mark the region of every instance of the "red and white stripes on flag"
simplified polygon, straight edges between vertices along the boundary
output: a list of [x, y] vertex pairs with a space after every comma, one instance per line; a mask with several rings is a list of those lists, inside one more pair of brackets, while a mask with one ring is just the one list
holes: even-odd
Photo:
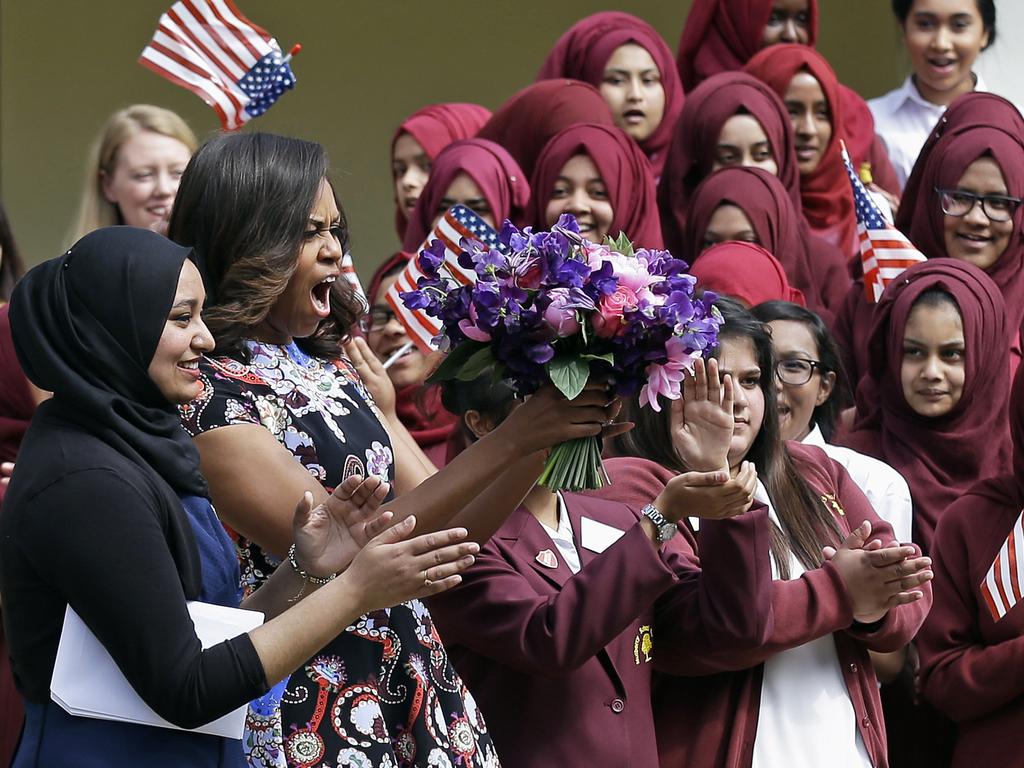
[[255, 85], [252, 69], [270, 54], [280, 54], [280, 46], [266, 31], [246, 18], [231, 0], [180, 0], [161, 16], [155, 34], [140, 56], [139, 63], [165, 78], [193, 92], [216, 111], [224, 128], [230, 130], [237, 129], [253, 116], [247, 108], [253, 100], [253, 87], [247, 93], [240, 83]]
[[[462, 250], [460, 244], [464, 237], [474, 238], [494, 247], [498, 247], [498, 236], [496, 231], [471, 210], [458, 204], [444, 214], [427, 240], [428, 244], [440, 239], [445, 245], [444, 267], [450, 277], [459, 285], [472, 285], [476, 280], [475, 270], [463, 268], [457, 261]], [[426, 354], [437, 348], [433, 340], [442, 332], [442, 325], [439, 319], [429, 315], [424, 311], [407, 308], [400, 297], [400, 293], [418, 290], [418, 278], [425, 276], [418, 265], [418, 257], [413, 257], [386, 293], [385, 299], [418, 348]]]
[[857, 230], [863, 270], [863, 278], [866, 296], [869, 303], [876, 304], [888, 284], [907, 268], [926, 259], [924, 255], [914, 247], [910, 241], [883, 216], [855, 172], [844, 144], [842, 144], [842, 155], [848, 176], [852, 184], [857, 222]]
[[1016, 520], [1006, 540], [1003, 544], [980, 586], [982, 596], [994, 621], [999, 621], [1021, 600], [1024, 593], [1024, 510]]
[[368, 305], [367, 297], [356, 272], [351, 254], [347, 251], [343, 256], [340, 266], [341, 275], [347, 282], [366, 307]]

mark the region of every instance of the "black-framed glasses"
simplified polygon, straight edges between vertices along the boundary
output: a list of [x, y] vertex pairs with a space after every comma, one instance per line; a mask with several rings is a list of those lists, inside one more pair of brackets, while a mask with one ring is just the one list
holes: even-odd
[[782, 384], [792, 386], [801, 386], [809, 382], [816, 370], [822, 371], [826, 370], [820, 361], [802, 358], [791, 358], [777, 361], [775, 371], [778, 379]]
[[366, 316], [361, 319], [361, 325], [364, 332], [373, 332], [383, 330], [396, 315], [389, 306], [376, 305], [371, 307]]
[[962, 217], [966, 215], [980, 202], [983, 212], [991, 222], [1007, 222], [1011, 220], [1014, 213], [1021, 203], [1023, 199], [1002, 195], [980, 195], [966, 191], [943, 189], [936, 187], [935, 192], [939, 197], [941, 208], [946, 215], [957, 217]]

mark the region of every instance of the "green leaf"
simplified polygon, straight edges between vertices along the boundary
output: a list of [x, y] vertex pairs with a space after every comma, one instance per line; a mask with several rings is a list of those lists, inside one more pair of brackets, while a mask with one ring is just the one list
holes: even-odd
[[568, 399], [572, 400], [582, 392], [590, 373], [588, 363], [584, 360], [577, 356], [560, 356], [552, 359], [547, 365], [547, 371], [553, 383]]
[[490, 348], [482, 342], [468, 341], [459, 345], [449, 352], [435, 371], [426, 379], [426, 383], [437, 383], [455, 378], [464, 365], [472, 356], [483, 348]]
[[610, 352], [598, 355], [589, 353], [581, 355], [581, 359], [588, 360], [605, 362], [610, 365], [614, 365], [614, 353]]
[[624, 232], [620, 231], [618, 237], [613, 239], [610, 235], [606, 235], [605, 242], [608, 245], [614, 250], [630, 258], [635, 257], [635, 251], [633, 245]]
[[465, 363], [455, 377], [460, 381], [469, 382], [474, 380], [494, 365], [495, 361], [493, 355], [491, 346], [487, 345], [482, 348], [477, 350]]

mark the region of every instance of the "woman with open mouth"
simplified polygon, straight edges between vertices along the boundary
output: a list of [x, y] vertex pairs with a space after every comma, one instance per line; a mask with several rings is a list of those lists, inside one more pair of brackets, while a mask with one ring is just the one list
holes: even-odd
[[582, 19], [565, 32], [552, 49], [541, 68], [537, 79], [572, 78], [589, 83], [598, 88], [611, 113], [614, 123], [636, 141], [651, 163], [653, 176], [658, 179], [663, 171], [673, 128], [683, 106], [684, 96], [674, 64], [672, 53], [665, 41], [647, 22], [633, 15], [616, 11], [598, 13]]
[[531, 222], [539, 229], [550, 228], [564, 212], [575, 216], [582, 236], [595, 243], [601, 243], [606, 236], [618, 237], [620, 233], [626, 234], [636, 248], [660, 249], [663, 245], [656, 201], [655, 183], [645, 156], [627, 134], [617, 127], [592, 124], [582, 124], [567, 128], [552, 138], [541, 152], [532, 181]]
[[918, 155], [928, 136], [947, 108], [958, 96], [975, 91], [986, 91], [984, 84], [973, 68], [978, 55], [994, 43], [996, 36], [996, 0], [892, 0], [892, 9], [899, 24], [913, 70], [900, 87], [868, 102], [875, 121], [877, 133], [882, 137], [902, 187], [910, 175]]

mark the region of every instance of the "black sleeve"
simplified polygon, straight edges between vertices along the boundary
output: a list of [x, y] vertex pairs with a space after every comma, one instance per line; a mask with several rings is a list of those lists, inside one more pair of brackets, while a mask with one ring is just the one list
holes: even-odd
[[152, 502], [111, 470], [91, 469], [67, 475], [37, 495], [19, 530], [19, 546], [32, 567], [60, 593], [102, 643], [141, 698], [161, 716], [179, 727], [193, 728], [212, 721], [267, 691], [263, 666], [247, 633], [203, 650], [187, 610], [183, 588], [163, 532], [162, 521]]

